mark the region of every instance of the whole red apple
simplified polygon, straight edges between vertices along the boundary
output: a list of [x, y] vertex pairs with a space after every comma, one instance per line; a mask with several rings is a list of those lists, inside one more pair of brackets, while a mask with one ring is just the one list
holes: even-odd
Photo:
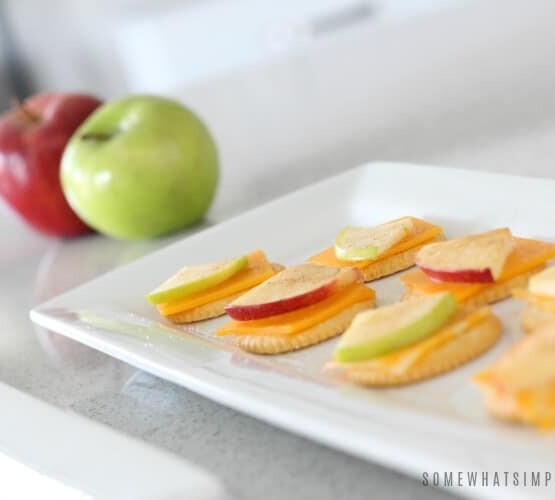
[[91, 231], [89, 227], [79, 219], [68, 204], [62, 191], [59, 176], [61, 156], [67, 143], [77, 128], [103, 102], [91, 95], [61, 93], [43, 93], [27, 99], [0, 117], [0, 192], [7, 202], [34, 228], [44, 233], [59, 236], [72, 236]]

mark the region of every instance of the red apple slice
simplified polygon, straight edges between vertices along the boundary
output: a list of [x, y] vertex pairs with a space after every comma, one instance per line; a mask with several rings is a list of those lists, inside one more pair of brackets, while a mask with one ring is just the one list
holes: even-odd
[[337, 268], [312, 264], [304, 264], [288, 268], [241, 296], [226, 307], [226, 313], [235, 320], [243, 321], [259, 319], [284, 313], [312, 305], [327, 298], [341, 289], [355, 282], [362, 282], [362, 277], [359, 269], [349, 267]]
[[479, 234], [428, 245], [422, 248], [416, 256], [415, 263], [421, 270], [433, 279], [446, 282], [485, 283], [491, 283], [497, 280], [501, 274], [507, 258], [514, 249], [514, 242], [509, 228], [502, 228]]

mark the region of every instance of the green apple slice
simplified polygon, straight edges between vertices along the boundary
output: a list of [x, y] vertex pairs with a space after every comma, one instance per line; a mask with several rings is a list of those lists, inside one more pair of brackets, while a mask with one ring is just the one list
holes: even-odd
[[529, 284], [529, 288], [530, 292], [538, 295], [542, 295], [551, 297], [555, 297], [555, 265], [535, 275], [530, 279]]
[[247, 266], [248, 262], [248, 256], [244, 255], [236, 258], [230, 258], [207, 264], [190, 267], [185, 267], [162, 284], [148, 295], [147, 298], [152, 304], [158, 304], [184, 298], [212, 287], [230, 278]]
[[411, 218], [407, 217], [369, 228], [363, 227], [348, 227], [341, 232], [334, 241], [334, 248], [336, 257], [341, 260], [356, 261], [375, 259], [381, 254], [395, 245], [405, 238], [411, 231], [413, 227], [413, 222]]
[[419, 341], [436, 333], [452, 316], [458, 307], [453, 295], [449, 292], [443, 292], [414, 298], [392, 305], [358, 314], [342, 337], [335, 351], [335, 359], [340, 362], [351, 362], [364, 361], [383, 355]]

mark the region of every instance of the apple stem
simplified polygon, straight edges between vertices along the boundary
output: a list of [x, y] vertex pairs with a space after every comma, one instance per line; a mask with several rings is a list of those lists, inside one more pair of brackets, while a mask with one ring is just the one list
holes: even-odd
[[27, 108], [19, 97], [13, 97], [13, 102], [15, 107], [31, 122], [36, 122], [40, 120], [40, 116], [34, 113]]
[[114, 134], [88, 132], [90, 133], [85, 133], [80, 136], [80, 139], [84, 140], [103, 141], [110, 139], [113, 135]]

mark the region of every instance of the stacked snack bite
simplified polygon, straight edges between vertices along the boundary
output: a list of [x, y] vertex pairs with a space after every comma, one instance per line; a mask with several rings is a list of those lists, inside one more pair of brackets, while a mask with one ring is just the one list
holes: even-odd
[[374, 306], [375, 295], [373, 290], [363, 285], [360, 270], [351, 267], [335, 268], [310, 264], [303, 264], [286, 269], [232, 302], [226, 307], [226, 311], [233, 320], [216, 332], [219, 336], [236, 335], [236, 344], [246, 351], [264, 354], [275, 354], [294, 350], [318, 343], [342, 333], [357, 313]]
[[542, 323], [555, 319], [555, 266], [543, 271], [531, 277], [529, 281], [528, 289], [517, 289], [513, 290], [513, 295], [517, 298], [525, 300], [527, 305], [521, 314], [520, 320], [522, 329], [526, 332], [529, 333]]
[[155, 304], [159, 312], [168, 319], [176, 323], [188, 323], [216, 317], [225, 314], [225, 306], [241, 294], [271, 277], [284, 267], [269, 262], [263, 251], [256, 251], [250, 254], [202, 265], [185, 267], [150, 293], [147, 298], [151, 303]]
[[447, 372], [469, 361], [488, 349], [498, 340], [501, 330], [499, 319], [486, 307], [469, 313], [460, 309], [452, 294], [444, 292], [415, 298], [399, 303], [358, 314], [340, 340], [334, 354], [334, 361], [327, 366], [336, 369], [353, 383], [369, 386], [384, 386], [410, 383]]
[[414, 257], [416, 253], [423, 245], [444, 239], [443, 232], [440, 227], [413, 217], [404, 217], [399, 219], [373, 227], [349, 227], [343, 230], [336, 238], [333, 246], [311, 257], [308, 261], [316, 264], [339, 267], [346, 266], [353, 266], [360, 269], [365, 283], [397, 272], [408, 268], [414, 265]]
[[405, 297], [448, 291], [452, 293], [458, 302], [473, 307], [477, 307], [503, 299], [509, 296], [513, 288], [526, 285], [530, 276], [545, 266], [546, 262], [555, 256], [555, 244], [528, 239], [513, 237], [509, 229], [503, 228], [483, 233], [425, 246], [416, 255], [415, 262], [419, 269], [400, 277], [406, 289]]
[[491, 414], [504, 420], [529, 424], [542, 429], [552, 429], [555, 425], [555, 321], [543, 324], [530, 335], [525, 336], [515, 343], [501, 358], [498, 362], [475, 377], [477, 383], [484, 392], [485, 405]]

